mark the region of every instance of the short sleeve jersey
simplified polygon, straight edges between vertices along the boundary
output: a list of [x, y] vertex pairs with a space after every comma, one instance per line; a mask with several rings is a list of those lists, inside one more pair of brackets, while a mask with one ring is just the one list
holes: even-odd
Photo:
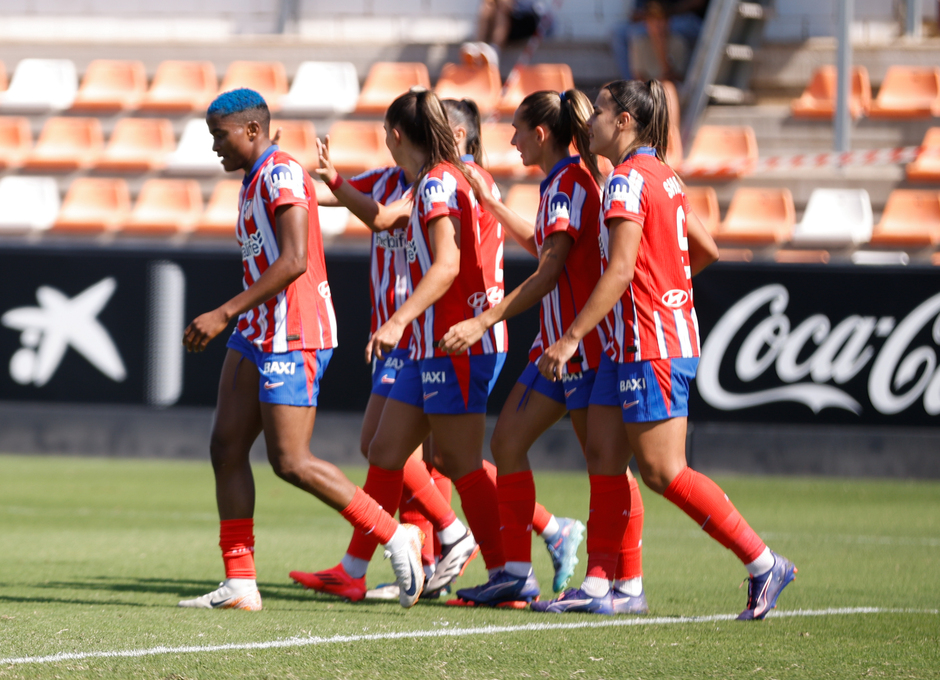
[[681, 184], [671, 169], [656, 158], [654, 149], [642, 147], [613, 170], [605, 182], [601, 227], [601, 258], [603, 270], [608, 266], [609, 240], [608, 225], [610, 220], [620, 218], [638, 223], [643, 229], [636, 261], [633, 280], [606, 318], [606, 351], [613, 361], [620, 363], [656, 359], [698, 357], [700, 352], [698, 323], [693, 304], [686, 216], [691, 210]]
[[300, 206], [308, 211], [307, 264], [305, 272], [272, 298], [241, 314], [235, 329], [264, 352], [282, 353], [302, 349], [325, 349], [337, 346], [336, 321], [326, 269], [314, 187], [311, 178], [296, 160], [273, 144], [255, 164], [244, 180], [240, 195], [236, 237], [241, 247], [243, 266], [243, 285], [246, 290], [258, 280], [280, 255], [275, 218], [275, 210], [282, 206]]
[[[541, 197], [536, 219], [534, 236], [537, 250], [540, 256], [547, 236], [557, 233], [567, 233], [574, 241], [565, 261], [565, 265], [553, 290], [543, 297], [540, 310], [540, 333], [530, 350], [529, 359], [536, 364], [544, 349], [559, 340], [580, 312], [596, 285], [601, 273], [598, 231], [599, 227], [600, 191], [592, 176], [580, 162], [580, 157], [573, 156], [558, 162], [541, 185]], [[596, 328], [581, 340], [578, 350], [568, 365], [569, 372], [597, 369], [604, 346]]]
[[[415, 193], [415, 201], [408, 229], [408, 258], [411, 272], [409, 294], [417, 287], [433, 263], [430, 241], [429, 225], [436, 217], [448, 216], [459, 221], [460, 272], [444, 295], [419, 315], [412, 323], [413, 334], [411, 359], [418, 360], [447, 355], [438, 346], [440, 339], [456, 323], [475, 316], [501, 300], [501, 289], [496, 284], [496, 261], [484, 259], [483, 236], [479, 222], [479, 210], [469, 182], [455, 166], [445, 162], [431, 169], [422, 180]], [[486, 336], [468, 350], [470, 354], [491, 354], [499, 351], [494, 331], [490, 329]]]
[[[372, 234], [370, 265], [370, 293], [372, 305], [371, 326], [372, 333], [382, 326], [407, 298], [409, 273], [406, 252], [407, 240], [406, 227]], [[348, 181], [355, 189], [372, 197], [376, 202], [387, 205], [410, 194], [410, 188], [401, 169], [396, 166], [372, 170], [352, 178]], [[411, 332], [410, 325], [403, 335], [398, 348], [409, 348]]]

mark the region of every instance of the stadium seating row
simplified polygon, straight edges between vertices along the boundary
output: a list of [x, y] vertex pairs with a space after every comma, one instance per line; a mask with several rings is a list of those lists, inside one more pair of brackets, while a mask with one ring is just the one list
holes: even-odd
[[[940, 67], [890, 66], [887, 71], [876, 98], [872, 100], [871, 86], [867, 69], [861, 65], [852, 68], [851, 89], [849, 108], [853, 118], [864, 116], [882, 119], [913, 119], [940, 116]], [[816, 70], [801, 97], [790, 102], [793, 117], [815, 119], [830, 119], [834, 116], [837, 90], [837, 69], [833, 66], [823, 66]]]
[[[692, 208], [719, 244], [760, 246], [789, 243], [801, 246], [843, 247], [866, 244], [889, 247], [930, 247], [940, 244], [940, 190], [896, 190], [890, 195], [880, 222], [873, 226], [871, 203], [865, 190], [816, 189], [812, 194], [801, 222], [796, 224], [792, 194], [785, 188], [738, 188], [722, 221], [716, 191], [712, 187], [690, 186], [687, 191]], [[145, 181], [133, 206], [126, 179], [77, 177], [71, 184], [61, 207], [55, 178], [10, 176], [0, 180], [1, 228], [7, 231], [50, 229], [73, 233], [122, 232], [130, 234], [163, 235], [192, 232], [202, 235], [231, 237], [237, 215], [240, 180], [218, 181], [205, 207], [199, 182], [192, 179], [153, 179]], [[368, 230], [343, 208], [319, 208], [324, 234], [368, 235]], [[506, 196], [506, 204], [528, 221], [534, 221], [539, 201], [539, 187], [534, 183], [513, 184]]]
[[[280, 62], [234, 61], [228, 67], [220, 85], [212, 61], [165, 61], [159, 64], [150, 87], [142, 61], [95, 60], [90, 63], [79, 86], [75, 64], [70, 60], [26, 59], [19, 62], [7, 88], [4, 68], [0, 63], [0, 109], [7, 112], [60, 111], [107, 113], [139, 111], [163, 114], [183, 114], [203, 111], [218, 93], [245, 86], [261, 92], [272, 111], [316, 115], [341, 115], [353, 112], [382, 115], [393, 99], [413, 86], [431, 87], [428, 69], [424, 63], [379, 62], [372, 66], [361, 91], [356, 67], [350, 62], [302, 62], [289, 86], [284, 65]], [[434, 89], [442, 97], [473, 98], [485, 115], [495, 110], [510, 116], [527, 93], [545, 89], [560, 91], [575, 87], [572, 72], [568, 64], [544, 64], [521, 66], [504, 86], [499, 71], [494, 66], [472, 66], [450, 63], [444, 65]]]

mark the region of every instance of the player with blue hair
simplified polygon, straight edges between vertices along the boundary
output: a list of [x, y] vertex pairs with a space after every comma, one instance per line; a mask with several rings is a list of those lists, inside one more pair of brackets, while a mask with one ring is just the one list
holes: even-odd
[[244, 170], [235, 235], [241, 248], [244, 290], [221, 306], [196, 318], [184, 331], [183, 343], [189, 351], [200, 352], [237, 317], [222, 369], [210, 446], [220, 521], [220, 543], [227, 576], [219, 588], [203, 596], [179, 602], [180, 607], [259, 610], [262, 605], [256, 582], [253, 525], [255, 491], [248, 451], [262, 431], [274, 473], [338, 510], [356, 529], [373, 535], [386, 549], [399, 583], [401, 604], [409, 608], [417, 600], [424, 583], [421, 555], [423, 536], [415, 526], [398, 524], [373, 498], [349, 481], [337, 467], [312, 455], [309, 446], [315, 422], [319, 384], [336, 344], [336, 322], [326, 270], [313, 180], [296, 160], [273, 144], [269, 136], [270, 115], [263, 97], [253, 90], [241, 89], [221, 94], [209, 107], [206, 120], [225, 171]]

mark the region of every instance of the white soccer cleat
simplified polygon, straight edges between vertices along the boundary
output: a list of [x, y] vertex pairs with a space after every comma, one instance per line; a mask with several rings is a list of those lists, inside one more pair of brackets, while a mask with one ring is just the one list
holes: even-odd
[[190, 600], [182, 600], [178, 603], [178, 607], [212, 609], [237, 609], [249, 611], [259, 611], [263, 608], [260, 593], [252, 580], [248, 586], [236, 587], [230, 586], [228, 579], [220, 583], [219, 588], [205, 595]]
[[399, 587], [399, 601], [402, 607], [409, 608], [413, 606], [418, 599], [423, 589], [425, 581], [425, 575], [422, 563], [422, 547], [424, 540], [424, 534], [418, 527], [408, 524], [400, 525], [408, 534], [407, 545], [393, 553], [386, 549], [384, 557], [391, 560], [391, 565], [396, 576], [396, 582]]
[[440, 589], [453, 582], [462, 572], [465, 566], [473, 557], [478, 546], [471, 532], [468, 529], [464, 536], [455, 542], [450, 544], [442, 545], [441, 556], [434, 573], [428, 581], [426, 588], [431, 591]]

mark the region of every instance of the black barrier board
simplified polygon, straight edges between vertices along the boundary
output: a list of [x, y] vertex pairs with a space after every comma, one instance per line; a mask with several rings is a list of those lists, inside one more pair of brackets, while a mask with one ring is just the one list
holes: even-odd
[[940, 367], [937, 360], [937, 346], [940, 342], [940, 271], [932, 268], [742, 264], [716, 265], [700, 274], [694, 281], [694, 300], [704, 346], [690, 406], [690, 419], [704, 421], [718, 421], [927, 426], [937, 426], [940, 412]]

